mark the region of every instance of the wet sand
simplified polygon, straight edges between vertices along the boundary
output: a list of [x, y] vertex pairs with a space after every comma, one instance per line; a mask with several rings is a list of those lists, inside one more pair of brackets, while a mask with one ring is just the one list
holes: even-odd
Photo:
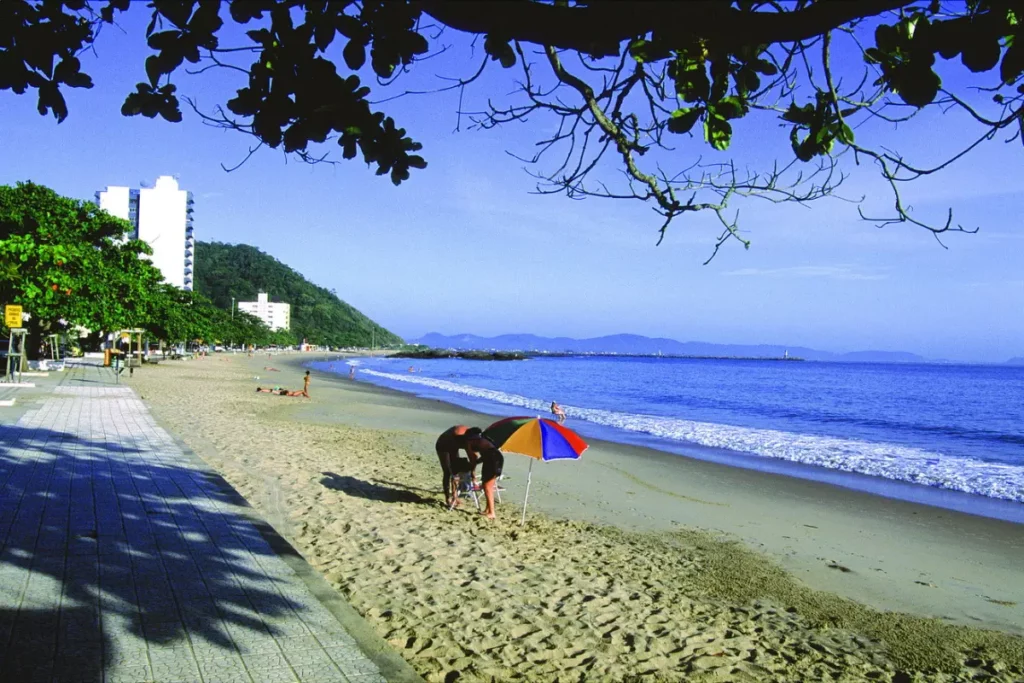
[[1024, 526], [891, 500], [808, 481], [749, 471], [640, 448], [596, 441], [581, 461], [536, 465], [526, 527], [518, 526], [528, 460], [507, 455], [505, 490], [497, 524], [484, 520], [466, 500], [461, 511], [445, 512], [433, 439], [456, 422], [486, 426], [493, 418], [453, 406], [316, 373], [310, 400], [254, 393], [258, 383], [301, 388], [300, 358], [218, 356], [142, 369], [132, 381], [161, 421], [220, 472], [430, 681], [459, 672], [462, 680], [834, 680], [967, 680], [978, 674], [1009, 682], [1024, 678]]

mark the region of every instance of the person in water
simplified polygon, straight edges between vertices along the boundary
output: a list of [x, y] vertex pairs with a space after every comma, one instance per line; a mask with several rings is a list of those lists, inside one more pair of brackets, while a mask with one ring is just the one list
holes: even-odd
[[559, 424], [564, 423], [566, 418], [566, 414], [563, 408], [558, 404], [554, 401], [552, 401], [550, 409], [552, 413], [557, 419]]
[[[472, 484], [476, 485], [474, 469], [479, 455], [474, 447], [480, 444], [482, 431], [478, 428], [471, 428], [464, 425], [455, 425], [441, 434], [434, 445], [442, 468], [443, 476], [442, 482], [446, 504], [450, 508], [458, 505], [458, 479], [466, 474], [470, 476]], [[459, 455], [459, 450], [465, 450], [468, 457], [464, 458]]]

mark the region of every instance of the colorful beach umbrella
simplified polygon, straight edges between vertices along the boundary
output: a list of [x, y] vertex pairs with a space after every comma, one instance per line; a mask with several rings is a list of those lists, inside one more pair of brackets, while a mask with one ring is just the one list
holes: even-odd
[[488, 427], [482, 434], [504, 452], [518, 454], [531, 458], [526, 492], [521, 521], [521, 525], [525, 523], [525, 517], [532, 474], [533, 460], [549, 461], [558, 460], [577, 460], [589, 446], [578, 434], [558, 423], [548, 419], [537, 417], [510, 417], [496, 422]]

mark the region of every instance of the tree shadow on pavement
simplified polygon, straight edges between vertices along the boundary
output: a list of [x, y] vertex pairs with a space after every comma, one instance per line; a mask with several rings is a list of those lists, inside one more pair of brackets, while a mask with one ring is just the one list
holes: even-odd
[[[175, 651], [209, 655], [236, 658], [247, 653], [247, 645], [268, 644], [269, 636], [293, 630], [304, 605], [287, 596], [292, 573], [276, 555], [250, 519], [239, 511], [240, 497], [218, 475], [191, 465], [178, 451], [163, 450], [142, 438], [130, 440], [133, 445], [84, 438], [49, 429], [0, 426], [0, 681], [43, 680], [101, 680], [103, 666], [117, 664], [127, 672], [137, 663], [140, 680], [174, 678], [159, 673], [158, 652], [168, 654], [166, 672], [183, 670], [173, 667]], [[56, 671], [70, 662], [79, 667], [73, 677]], [[25, 675], [27, 668], [39, 667], [41, 677]], [[55, 661], [52, 677], [44, 665]]]

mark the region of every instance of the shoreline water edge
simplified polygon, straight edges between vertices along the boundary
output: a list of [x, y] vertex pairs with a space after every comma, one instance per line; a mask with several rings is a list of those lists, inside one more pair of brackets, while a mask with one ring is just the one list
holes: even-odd
[[[537, 396], [556, 395], [576, 429], [590, 437], [647, 447], [700, 459], [823, 482], [885, 496], [1024, 524], [1024, 421], [1024, 414], [1015, 408], [1018, 391], [1024, 391], [1024, 372], [999, 369], [1009, 376], [991, 377], [993, 369], [961, 368], [960, 386], [972, 410], [954, 415], [936, 405], [948, 380], [932, 368], [812, 363], [800, 372], [769, 372], [743, 362], [631, 362], [627, 359], [578, 361], [563, 368], [558, 360], [519, 366], [519, 372], [480, 372], [474, 364], [448, 360], [430, 361], [408, 373], [401, 359], [380, 358], [349, 361], [360, 365], [357, 379], [427, 398], [437, 398], [474, 410], [503, 415], [547, 413], [549, 401]], [[312, 362], [309, 366], [328, 371], [332, 365]]]
[[[485, 521], [467, 501], [461, 510], [445, 512], [433, 439], [452, 423], [486, 426], [495, 417], [315, 370], [310, 399], [255, 394], [255, 385], [267, 383], [267, 359], [226, 356], [161, 365], [137, 374], [133, 383], [156, 416], [231, 482], [428, 680], [535, 680], [967, 680], [979, 675], [1004, 682], [1024, 679], [1024, 525], [901, 501], [819, 483], [686, 458], [642, 447], [595, 440], [581, 461], [535, 466], [527, 525], [519, 528], [517, 510], [525, 486], [526, 458], [506, 457], [507, 480], [497, 523]], [[298, 388], [303, 365], [323, 355], [275, 356], [272, 382]]]

